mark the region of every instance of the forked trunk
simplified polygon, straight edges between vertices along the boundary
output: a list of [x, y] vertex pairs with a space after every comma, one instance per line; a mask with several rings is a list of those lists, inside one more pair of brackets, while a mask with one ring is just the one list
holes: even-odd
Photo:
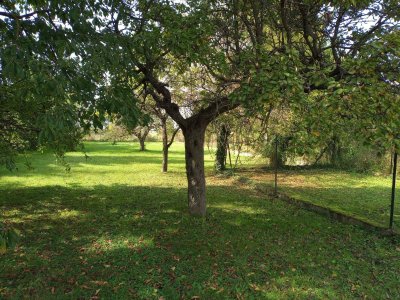
[[204, 216], [206, 213], [206, 191], [204, 165], [204, 147], [205, 131], [206, 125], [197, 125], [189, 126], [184, 130], [185, 144], [185, 154], [186, 170], [188, 182], [188, 201], [189, 213], [192, 215]]

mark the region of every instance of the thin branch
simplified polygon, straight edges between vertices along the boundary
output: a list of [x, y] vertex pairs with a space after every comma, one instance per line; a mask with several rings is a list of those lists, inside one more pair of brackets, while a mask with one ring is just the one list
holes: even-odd
[[49, 10], [37, 10], [23, 15], [19, 15], [15, 13], [11, 13], [2, 11], [0, 11], [0, 16], [3, 16], [14, 19], [18, 19], [19, 20], [29, 18], [37, 14], [44, 13], [49, 13]]
[[204, 120], [207, 124], [214, 120], [215, 118], [224, 113], [228, 111], [232, 110], [236, 108], [241, 104], [237, 103], [233, 103], [233, 102], [229, 100], [227, 96], [222, 96], [224, 97], [218, 97], [213, 100], [207, 107], [200, 110], [199, 112], [188, 119], [189, 122], [195, 119], [200, 119]]
[[169, 149], [173, 142], [176, 135], [180, 129], [179, 127], [176, 129], [175, 129], [172, 135], [171, 139], [169, 143], [167, 143], [167, 149]]

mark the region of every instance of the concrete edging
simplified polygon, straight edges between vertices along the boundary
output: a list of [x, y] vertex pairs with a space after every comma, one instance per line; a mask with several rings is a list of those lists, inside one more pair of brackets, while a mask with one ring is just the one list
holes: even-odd
[[266, 194], [270, 197], [279, 199], [287, 203], [306, 210], [311, 211], [323, 216], [327, 217], [345, 224], [359, 226], [364, 229], [375, 232], [384, 236], [400, 236], [400, 232], [397, 232], [388, 228], [385, 228], [351, 216], [345, 214], [340, 212], [335, 211], [329, 208], [321, 206], [308, 202], [291, 197], [279, 191], [276, 196], [271, 190], [270, 186], [267, 191], [264, 189], [257, 188], [257, 184], [251, 179], [246, 177], [241, 177], [246, 179], [246, 182], [241, 181], [237, 180], [240, 184], [251, 185], [255, 185], [257, 191], [262, 194]]
[[398, 233], [392, 230], [378, 226], [351, 216], [346, 215], [328, 208], [317, 205], [307, 202], [290, 197], [287, 195], [282, 193], [278, 193], [277, 198], [286, 202], [290, 204], [316, 213], [330, 218], [345, 224], [354, 225], [359, 226], [365, 229], [377, 232], [383, 235], [398, 235]]

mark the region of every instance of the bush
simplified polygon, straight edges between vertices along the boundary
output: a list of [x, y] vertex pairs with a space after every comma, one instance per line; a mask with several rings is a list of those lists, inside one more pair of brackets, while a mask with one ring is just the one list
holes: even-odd
[[340, 163], [340, 167], [358, 172], [366, 173], [373, 172], [388, 173], [390, 166], [390, 154], [380, 154], [375, 150], [365, 146], [361, 146], [356, 148], [350, 148], [343, 156]]

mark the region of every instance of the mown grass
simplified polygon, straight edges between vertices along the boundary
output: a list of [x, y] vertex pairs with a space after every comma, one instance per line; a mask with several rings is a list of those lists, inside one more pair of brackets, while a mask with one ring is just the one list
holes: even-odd
[[161, 174], [161, 150], [159, 142], [148, 144], [148, 151], [140, 153], [136, 144], [120, 143], [114, 146], [108, 143], [90, 143], [86, 145], [89, 157], [87, 161], [80, 153], [69, 153], [67, 157], [72, 167], [71, 173], [65, 173], [50, 154], [34, 154], [31, 159], [36, 170], [30, 171], [20, 167], [18, 172], [1, 171], [0, 192], [1, 218], [23, 232], [19, 248], [0, 256], [0, 298], [57, 299], [180, 299], [232, 299], [297, 299], [400, 298], [400, 239], [391, 237], [382, 237], [359, 228], [338, 223], [313, 213], [298, 209], [262, 195], [243, 185], [238, 185], [236, 179], [213, 176], [211, 156], [206, 157], [208, 191], [208, 215], [205, 219], [190, 217], [186, 211], [186, 186], [183, 144], [174, 144], [171, 149], [170, 173]]
[[[278, 180], [280, 191], [294, 198], [328, 208], [365, 221], [380, 227], [387, 228], [389, 224], [389, 220], [391, 197], [391, 190], [392, 178], [389, 176], [377, 176], [366, 174], [348, 172], [332, 169], [300, 169], [298, 170], [280, 170]], [[268, 171], [266, 172], [252, 172], [245, 175], [258, 183], [263, 183], [271, 187], [273, 182], [273, 173]], [[394, 224], [398, 231], [400, 228], [400, 195], [397, 191], [397, 196], [395, 205]]]

